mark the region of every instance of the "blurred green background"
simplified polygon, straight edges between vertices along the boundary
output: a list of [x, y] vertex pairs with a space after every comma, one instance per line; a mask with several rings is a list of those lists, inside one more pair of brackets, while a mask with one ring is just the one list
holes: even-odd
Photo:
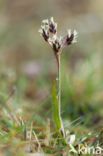
[[[47, 118], [51, 118], [52, 103], [51, 92], [52, 83], [56, 76], [57, 71], [56, 66], [56, 62], [52, 50], [43, 40], [38, 32], [42, 20], [53, 16], [55, 21], [58, 23], [58, 30], [60, 35], [65, 35], [67, 29], [78, 30], [78, 43], [74, 44], [69, 47], [65, 48], [62, 55], [62, 116], [65, 121], [72, 121], [80, 117], [86, 127], [92, 128], [92, 126], [96, 128], [102, 127], [103, 119], [103, 50], [103, 1], [94, 0], [24, 0], [0, 0], [0, 94], [6, 97], [10, 96], [10, 100], [8, 106], [11, 107], [12, 111], [16, 111], [18, 109], [22, 109], [24, 118], [28, 120], [33, 118], [37, 123], [42, 124], [46, 122]], [[1, 105], [1, 111], [4, 106], [5, 105]], [[13, 92], [12, 98], [10, 94]]]

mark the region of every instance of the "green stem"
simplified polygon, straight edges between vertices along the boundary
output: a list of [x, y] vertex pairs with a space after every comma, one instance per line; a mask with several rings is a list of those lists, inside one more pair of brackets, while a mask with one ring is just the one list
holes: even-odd
[[64, 136], [64, 129], [62, 120], [61, 115], [61, 53], [60, 52], [56, 54], [57, 63], [58, 69], [58, 80], [57, 78], [58, 82], [58, 95], [57, 93], [58, 101], [58, 108], [59, 112], [58, 113], [58, 117], [60, 121], [60, 131], [63, 136]]
[[58, 96], [59, 110], [59, 116], [61, 116], [61, 56], [62, 55], [58, 54]]

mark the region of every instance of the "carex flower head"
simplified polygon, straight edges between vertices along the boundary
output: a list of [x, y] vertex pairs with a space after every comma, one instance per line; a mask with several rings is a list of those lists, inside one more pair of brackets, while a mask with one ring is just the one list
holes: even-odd
[[53, 115], [55, 123], [57, 130], [58, 131], [60, 132], [60, 136], [64, 136], [62, 137], [65, 138], [65, 133], [63, 124], [61, 114], [61, 55], [60, 55], [64, 47], [65, 47], [72, 44], [73, 42], [74, 44], [77, 40], [77, 33], [75, 29], [74, 31], [68, 30], [66, 35], [65, 36], [61, 36], [59, 37], [57, 33], [57, 23], [55, 23], [53, 18], [52, 16], [49, 20], [47, 19], [43, 20], [41, 26], [40, 30], [39, 31], [41, 35], [44, 39], [52, 48], [54, 52], [57, 64], [57, 68], [58, 70], [57, 69], [58, 74], [56, 75], [58, 75], [57, 79], [56, 83], [57, 81], [57, 93], [56, 100], [55, 99], [54, 102], [55, 104], [55, 100], [56, 101], [56, 105], [54, 104]]
[[49, 20], [47, 19], [43, 20], [42, 23], [41, 27], [39, 31], [42, 36], [46, 42], [50, 45], [55, 53], [56, 54], [62, 51], [63, 48], [67, 46], [72, 44], [73, 43], [77, 42], [77, 34], [78, 34], [76, 30], [73, 31], [69, 30], [67, 31], [67, 35], [66, 35], [63, 37], [60, 36], [59, 38], [57, 35], [57, 23], [55, 23], [53, 18], [52, 16]]

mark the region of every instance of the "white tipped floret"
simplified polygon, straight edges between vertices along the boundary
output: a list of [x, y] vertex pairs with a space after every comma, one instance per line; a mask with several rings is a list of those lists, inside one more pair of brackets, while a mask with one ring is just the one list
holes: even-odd
[[42, 20], [43, 25], [44, 24], [48, 24], [49, 23], [48, 19], [43, 19], [45, 20]]
[[54, 22], [54, 18], [52, 17], [51, 16], [50, 21], [53, 25], [55, 25], [56, 30], [57, 28], [57, 24], [58, 23]]
[[55, 27], [57, 30], [57, 23], [55, 23]]
[[74, 33], [74, 36], [77, 36], [78, 34], [78, 33], [75, 29], [73, 33]]
[[77, 41], [78, 33], [75, 29], [73, 33], [74, 34], [74, 38], [72, 43], [76, 43]]
[[71, 34], [71, 29], [69, 29], [67, 30], [68, 34], [69, 39], [70, 38], [72, 33]]
[[52, 17], [51, 16], [50, 20], [53, 24], [54, 22], [54, 18]]

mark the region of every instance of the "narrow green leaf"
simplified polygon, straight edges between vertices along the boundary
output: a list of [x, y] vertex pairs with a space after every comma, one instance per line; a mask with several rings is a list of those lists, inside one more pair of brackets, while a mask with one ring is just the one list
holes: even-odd
[[53, 103], [52, 101], [53, 105], [52, 103], [53, 113], [53, 117], [56, 127], [58, 131], [62, 128], [62, 124], [60, 114], [59, 105], [58, 100], [56, 87], [55, 82], [52, 87], [52, 99]]

